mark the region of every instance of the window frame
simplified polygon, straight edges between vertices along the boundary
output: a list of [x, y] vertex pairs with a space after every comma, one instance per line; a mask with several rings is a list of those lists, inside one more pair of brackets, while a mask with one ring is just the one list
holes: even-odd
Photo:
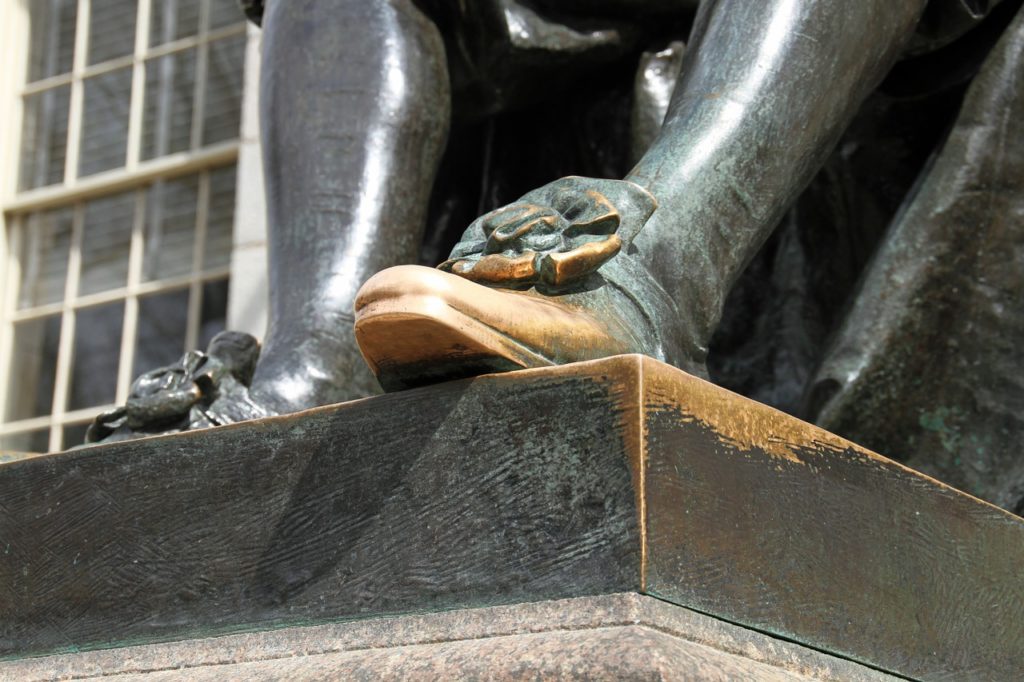
[[[29, 0], [0, 0], [0, 55], [11, 67], [0, 74], [0, 179], [0, 282], [3, 286], [0, 302], [0, 437], [49, 428], [49, 452], [62, 450], [64, 427], [80, 424], [126, 400], [131, 383], [138, 326], [139, 297], [187, 288], [189, 293], [185, 347], [195, 347], [199, 334], [203, 285], [230, 277], [230, 265], [202, 269], [210, 193], [210, 172], [238, 162], [242, 136], [202, 147], [204, 103], [211, 43], [247, 33], [247, 24], [240, 10], [239, 21], [210, 31], [211, 0], [200, 0], [198, 34], [150, 47], [148, 37], [153, 0], [138, 0], [133, 54], [87, 66], [91, 0], [78, 0], [72, 71], [26, 84], [29, 49]], [[186, 275], [143, 281], [147, 191], [154, 182], [198, 173], [199, 185], [191, 271]], [[141, 160], [147, 60], [196, 49], [196, 65], [189, 149], [148, 160]], [[78, 310], [114, 301], [125, 301], [115, 403], [70, 411], [66, 409], [72, 371], [75, 316]], [[129, 250], [128, 279], [125, 286], [78, 298], [85, 204], [88, 200], [128, 191], [135, 193], [135, 210]], [[85, 78], [128, 67], [132, 68], [125, 166], [79, 178], [78, 174]], [[5, 422], [15, 323], [60, 313], [61, 321], [52, 409], [49, 415]], [[55, 208], [73, 208], [71, 243], [64, 297], [60, 302], [19, 310], [16, 295], [21, 280], [20, 247], [29, 214]], [[18, 192], [24, 97], [50, 89], [70, 85], [70, 102], [63, 183]], [[240, 74], [243, 100], [245, 78]]]

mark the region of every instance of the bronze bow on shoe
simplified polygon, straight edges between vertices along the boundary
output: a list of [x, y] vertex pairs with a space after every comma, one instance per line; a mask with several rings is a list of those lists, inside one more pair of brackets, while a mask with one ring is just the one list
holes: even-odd
[[657, 207], [657, 200], [648, 192], [632, 182], [571, 176], [554, 181], [523, 196], [519, 201], [484, 215], [472, 223], [452, 252], [451, 257], [438, 268], [488, 286], [514, 288], [537, 286], [547, 292], [555, 293], [571, 288], [596, 271], [632, 240]]

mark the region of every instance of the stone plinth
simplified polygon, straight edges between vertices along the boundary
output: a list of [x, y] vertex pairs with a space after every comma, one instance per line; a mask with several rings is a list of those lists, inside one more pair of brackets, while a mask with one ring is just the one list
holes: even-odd
[[645, 358], [626, 356], [590, 363], [492, 376], [399, 393], [231, 427], [93, 448], [0, 465], [0, 654], [18, 657], [328, 622], [626, 592], [644, 594], [897, 674], [924, 679], [963, 675], [1013, 680], [1024, 664], [1024, 521], [790, 417]]
[[842, 680], [846, 682], [878, 682], [898, 679], [884, 673], [637, 594], [610, 595], [331, 624], [29, 659], [0, 664], [0, 676], [25, 681], [106, 677], [122, 682], [257, 680], [451, 680], [455, 679], [636, 680]]

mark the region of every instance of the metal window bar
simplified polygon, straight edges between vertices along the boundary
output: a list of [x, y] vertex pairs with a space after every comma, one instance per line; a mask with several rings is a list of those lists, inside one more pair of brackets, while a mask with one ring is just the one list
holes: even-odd
[[208, 170], [200, 174], [198, 198], [197, 205], [195, 239], [193, 246], [192, 263], [192, 280], [190, 287], [186, 332], [186, 348], [196, 348], [198, 341], [202, 304], [203, 287], [199, 277], [203, 267], [203, 260], [205, 252], [210, 198], [210, 179]]
[[7, 247], [5, 255], [5, 277], [3, 295], [0, 299], [0, 314], [4, 314], [4, 322], [0, 329], [0, 421], [6, 417], [10, 360], [13, 344], [13, 322], [7, 313], [16, 309], [16, 299], [19, 281], [21, 277], [21, 268], [18, 258], [21, 248], [23, 219], [15, 218], [9, 228], [10, 239], [6, 243]]
[[72, 76], [70, 87], [70, 101], [64, 179], [64, 184], [72, 184], [78, 176], [78, 170], [83, 110], [84, 90], [83, 74], [87, 61], [91, 0], [78, 0]]
[[200, 0], [199, 32], [200, 42], [197, 48], [196, 63], [196, 71], [194, 83], [193, 106], [191, 128], [190, 149], [195, 150], [202, 146], [205, 106], [205, 97], [208, 72], [209, 50], [209, 43], [206, 39], [210, 17], [210, 0]]
[[133, 53], [132, 84], [125, 169], [132, 170], [138, 166], [140, 156], [145, 94], [145, 55], [148, 42], [146, 38], [150, 21], [151, 0], [138, 0], [135, 43]]
[[135, 210], [129, 254], [129, 266], [122, 334], [116, 389], [116, 402], [121, 405], [127, 399], [132, 378], [138, 321], [138, 294], [142, 276], [144, 253], [144, 236], [147, 208], [146, 191], [143, 187], [136, 191]]
[[[196, 48], [202, 43], [210, 43], [246, 32], [246, 26], [244, 22], [209, 30], [202, 38], [198, 35], [184, 37], [161, 45], [146, 47], [141, 55], [132, 54], [85, 66], [80, 74], [82, 78], [90, 78], [133, 65], [137, 59], [148, 60]], [[45, 78], [25, 84], [20, 91], [22, 95], [30, 95], [71, 83], [75, 77], [74, 73], [70, 72]]]
[[[45, 184], [45, 175], [49, 167], [50, 145], [40, 143], [33, 152], [35, 159], [35, 175], [32, 186], [39, 186]], [[56, 65], [59, 35], [59, 22], [53, 21], [48, 32], [45, 58], [46, 66], [43, 73], [54, 73]], [[44, 98], [42, 102], [43, 109], [40, 126], [41, 130], [50, 130], [55, 114], [55, 102], [53, 98]], [[59, 0], [50, 0], [50, 16], [56, 16], [59, 6]]]
[[[70, 306], [76, 309], [92, 307], [125, 299], [132, 291], [141, 297], [169, 290], [183, 288], [191, 285], [194, 278], [201, 285], [229, 276], [230, 265], [203, 270], [196, 275], [189, 274], [140, 283], [132, 289], [125, 287], [111, 289], [79, 297]], [[20, 310], [13, 310], [6, 316], [10, 322], [22, 322], [62, 312], [65, 302], [58, 302]]]
[[167, 179], [234, 162], [238, 157], [240, 143], [237, 139], [213, 145], [194, 151], [185, 151], [142, 162], [132, 171], [120, 168], [91, 175], [69, 186], [58, 185], [31, 190], [19, 194], [5, 205], [5, 211], [9, 214], [18, 214], [67, 205], [78, 200], [114, 193], [162, 178]]
[[75, 310], [71, 304], [77, 296], [81, 266], [81, 250], [84, 221], [84, 203], [77, 203], [74, 208], [71, 241], [64, 298], [62, 308], [61, 327], [56, 366], [54, 394], [51, 412], [51, 428], [49, 442], [49, 451], [56, 451], [62, 448], [62, 430], [54, 426], [64, 418], [67, 405], [73, 358], [76, 315]]

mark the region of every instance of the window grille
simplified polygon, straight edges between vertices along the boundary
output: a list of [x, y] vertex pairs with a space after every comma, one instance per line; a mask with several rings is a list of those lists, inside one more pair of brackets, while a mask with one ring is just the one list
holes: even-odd
[[16, 191], [3, 201], [5, 261], [0, 270], [0, 449], [41, 452], [59, 450], [82, 442], [87, 423], [99, 412], [125, 400], [132, 380], [139, 372], [175, 361], [187, 348], [201, 347], [224, 326], [235, 197], [235, 180], [246, 25], [234, 0], [35, 0], [25, 4], [30, 26], [26, 74], [18, 102], [0, 104], [21, 113]]

